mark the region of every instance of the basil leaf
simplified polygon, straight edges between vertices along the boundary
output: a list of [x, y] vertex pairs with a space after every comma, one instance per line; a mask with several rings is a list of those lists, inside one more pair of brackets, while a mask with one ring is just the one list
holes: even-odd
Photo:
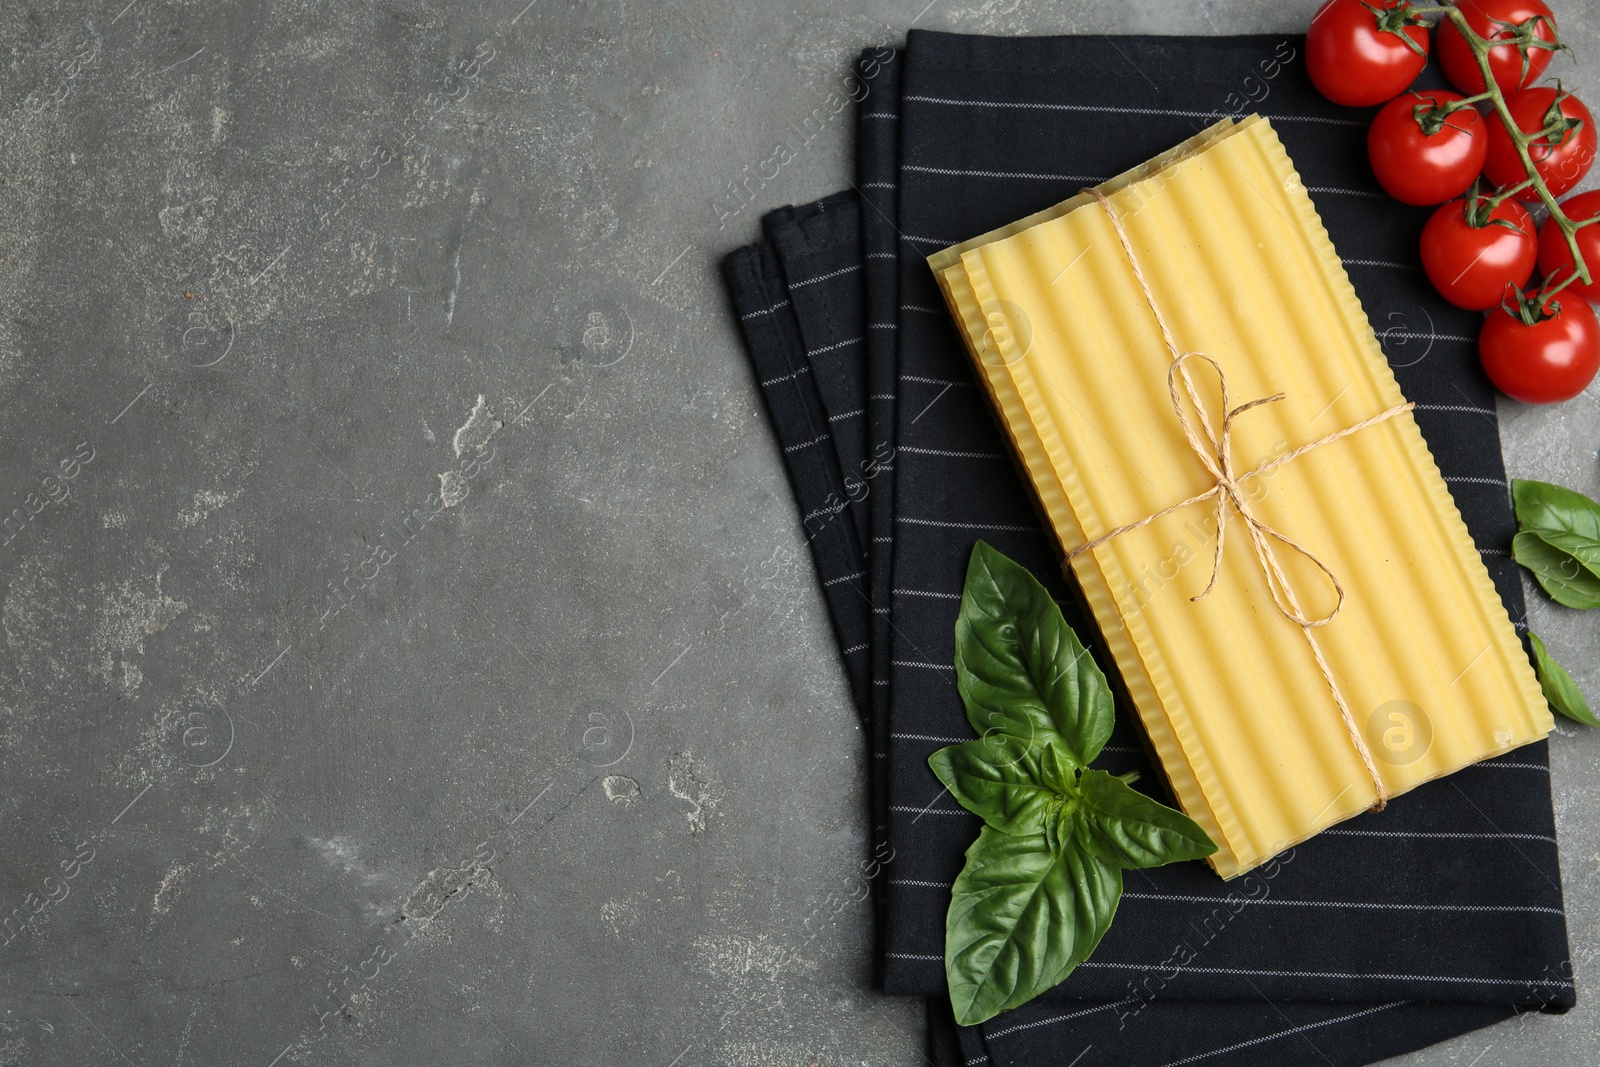
[[1088, 830], [1086, 841], [1096, 856], [1108, 863], [1131, 869], [1155, 867], [1178, 861], [1204, 858], [1216, 852], [1217, 846], [1199, 825], [1181, 812], [1163, 805], [1131, 788], [1121, 779], [1098, 769], [1086, 769], [1079, 782], [1082, 815]]
[[1058, 789], [1046, 784], [1039, 761], [1044, 754], [1037, 745], [1005, 734], [992, 734], [984, 738], [940, 749], [930, 756], [929, 763], [936, 775], [962, 807], [980, 817], [992, 828], [1008, 834], [1036, 834], [1042, 831], [1047, 807], [1058, 798]]
[[1515, 535], [1512, 542], [1512, 558], [1529, 570], [1546, 593], [1559, 603], [1576, 609], [1591, 609], [1600, 607], [1600, 578], [1582, 565], [1570, 554], [1545, 541], [1541, 533], [1525, 530]]
[[972, 552], [955, 633], [956, 681], [972, 724], [981, 736], [1002, 733], [1041, 745], [1055, 743], [1077, 766], [1087, 765], [1108, 741], [1114, 721], [1112, 698], [1105, 679], [1076, 637], [1047, 591], [1026, 569], [980, 540]]
[[1070, 757], [1066, 756], [1058, 746], [1048, 745], [1040, 761], [1045, 783], [1059, 793], [1073, 795], [1077, 794], [1077, 769], [1073, 764]]
[[[1521, 531], [1535, 534], [1548, 545], [1570, 557], [1570, 561], [1563, 561], [1562, 586], [1581, 580], [1600, 588], [1600, 504], [1577, 492], [1554, 484], [1527, 480], [1514, 480], [1511, 486]], [[1567, 604], [1547, 584], [1546, 591], [1563, 603]], [[1579, 580], [1576, 568], [1581, 568], [1588, 573]]]
[[1552, 709], [1570, 719], [1588, 726], [1600, 726], [1600, 721], [1589, 708], [1578, 685], [1568, 672], [1550, 656], [1542, 640], [1530, 632], [1528, 636], [1536, 656], [1536, 672], [1542, 689]]
[[1053, 851], [1042, 835], [1013, 836], [985, 827], [967, 853], [967, 864], [956, 881], [947, 918], [946, 949], [947, 980], [957, 1023], [973, 1026], [1028, 1001], [1057, 984], [1091, 954], [1111, 924], [1122, 890], [1122, 871], [1072, 848]]
[[1588, 566], [1600, 566], [1600, 504], [1576, 491], [1549, 483], [1519, 479], [1513, 481], [1512, 486], [1518, 521], [1522, 528], [1536, 531], [1547, 540], [1576, 556]]

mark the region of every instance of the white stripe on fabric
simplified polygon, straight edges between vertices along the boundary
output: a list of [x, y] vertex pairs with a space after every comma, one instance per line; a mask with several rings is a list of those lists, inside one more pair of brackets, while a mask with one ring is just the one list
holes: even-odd
[[1531, 770], [1549, 773], [1549, 766], [1532, 763], [1511, 762], [1507, 763], [1492, 762], [1481, 762], [1467, 766], [1464, 770], [1487, 769]]
[[1410, 1001], [1401, 1001], [1366, 1009], [1332, 1019], [1303, 1025], [1208, 1052], [1194, 1055], [1163, 1065], [1163, 1067], [1179, 1067], [1215, 1056], [1270, 1042], [1280, 1038], [1365, 1017], [1411, 1003]]
[[911, 375], [901, 375], [898, 380], [902, 382], [912, 382], [922, 384], [937, 385], [945, 387], [970, 387], [976, 384], [970, 381], [960, 381], [941, 379], [931, 377]]
[[1333, 829], [1323, 831], [1323, 835], [1433, 839], [1507, 839], [1544, 841], [1554, 844], [1557, 840], [1554, 836], [1519, 832], [1477, 832], [1350, 830]]
[[1388, 194], [1381, 191], [1358, 189], [1350, 189], [1322, 186], [1306, 186], [1307, 192], [1340, 195], [1344, 195], [1382, 199], [1389, 199]]
[[812, 285], [859, 270], [860, 264], [853, 265], [800, 281], [790, 283], [790, 289]]
[[[1565, 918], [1565, 913], [1560, 909], [1538, 906], [1488, 905], [1409, 904], [1382, 902], [1313, 901], [1277, 898], [1247, 900], [1232, 897], [1248, 905], [1268, 905], [1284, 907], [1345, 908], [1364, 910], [1423, 911], [1443, 911], [1477, 913], [1526, 913], [1549, 914]], [[1231, 899], [1178, 894], [1125, 892], [1121, 895], [1123, 899], [1190, 904], [1227, 905]], [[916, 808], [908, 806], [895, 806], [890, 810], [940, 815], [965, 815], [964, 809]], [[916, 885], [948, 889], [947, 883], [903, 881], [898, 884]], [[1104, 966], [1129, 968], [1146, 965], [1122, 964], [1104, 964]], [[1304, 972], [1238, 972], [1268, 974], [1299, 974]], [[1318, 977], [1364, 977], [1357, 975], [1314, 975]]]
[[898, 667], [928, 669], [946, 671], [954, 671], [954, 666], [952, 665], [929, 663], [918, 661], [910, 661], [894, 660], [891, 665]]
[[961, 458], [995, 460], [1008, 459], [1007, 455], [1000, 453], [932, 449], [909, 446], [900, 446], [899, 452], [954, 458]]
[[1138, 1002], [1136, 998], [1128, 998], [1120, 1001], [1105, 1004], [1042, 1020], [1019, 1024], [993, 1031], [986, 1031], [984, 1036], [989, 1041], [1012, 1034], [1079, 1018], [1102, 1011], [1110, 1010]]
[[[1493, 978], [1404, 974], [1320, 972], [1184, 966], [1183, 972], [1255, 977], [1310, 978], [1344, 980], [1373, 980], [1476, 984], [1480, 985], [1549, 986], [1559, 988], [1571, 988], [1573, 984], [1570, 980], [1516, 978]], [[1141, 964], [1085, 961], [1078, 966], [1085, 968], [1128, 970], [1154, 970], [1167, 964]]]
[[761, 316], [771, 314], [781, 308], [789, 305], [790, 301], [786, 298], [775, 303], [768, 307], [740, 315], [741, 320], [748, 320]]
[[850, 418], [861, 416], [866, 412], [863, 408], [858, 410], [847, 412], [828, 417], [828, 422], [841, 421]]
[[896, 589], [892, 592], [897, 595], [910, 596], [917, 596], [960, 600], [962, 594], [936, 591], [908, 589]]
[[1448, 483], [1478, 484], [1505, 487], [1508, 483], [1503, 479], [1469, 476], [1448, 476], [1443, 476], [1443, 480]]
[[900, 168], [904, 171], [933, 174], [943, 176], [972, 177], [1004, 179], [1075, 181], [1090, 184], [1101, 184], [1105, 178], [1047, 173], [948, 168], [905, 164]]
[[[1216, 111], [1201, 111], [1096, 105], [967, 100], [933, 97], [920, 94], [906, 94], [902, 100], [939, 105], [1031, 110], [1053, 110], [1090, 113], [1131, 114], [1219, 119], [1232, 117], [1231, 113]], [[1315, 116], [1285, 115], [1262, 115], [1273, 122], [1305, 122], [1365, 128], [1369, 124], [1363, 120]]]
[[1407, 263], [1343, 257], [1340, 261], [1345, 264], [1399, 270], [1410, 272], [1420, 270], [1420, 267]]
[[829, 440], [829, 435], [825, 434], [809, 441], [785, 447], [783, 451], [786, 453], [793, 453], [816, 445], [825, 441]]
[[1429, 404], [1417, 403], [1413, 405], [1416, 410], [1431, 411], [1463, 412], [1483, 414], [1493, 416], [1497, 413], [1494, 409], [1468, 405], [1446, 404]]
[[840, 576], [823, 582], [822, 585], [826, 587], [865, 577], [865, 572], [856, 572], [856, 573]]
[[[1269, 897], [1260, 899], [1234, 898], [1252, 906], [1262, 905], [1267, 906], [1320, 908], [1345, 908], [1363, 910], [1432, 911], [1482, 913], [1538, 913], [1565, 916], [1561, 909], [1529, 905], [1419, 904], [1388, 902], [1322, 901]], [[1124, 892], [1123, 898], [1164, 902], [1223, 905], [1230, 903], [1230, 898], [1205, 897], [1196, 895]]]
[[1479, 338], [1460, 335], [1456, 335], [1397, 330], [1398, 329], [1385, 329], [1380, 332], [1380, 339], [1386, 339], [1390, 337], [1409, 339], [1449, 341], [1476, 344]]
[[921, 236], [901, 234], [901, 239], [909, 242], [930, 244], [945, 247], [952, 246], [961, 242], [951, 240]]
[[954, 529], [992, 530], [999, 531], [1033, 533], [1042, 533], [1041, 529], [1036, 526], [983, 523], [965, 523], [897, 516], [894, 521], [909, 524]]
[[817, 355], [832, 351], [852, 345], [860, 343], [866, 339], [863, 337], [856, 337], [820, 347], [815, 349], [808, 350], [806, 354], [808, 357]]
[[857, 652], [864, 651], [870, 648], [870, 644], [863, 643], [842, 650], [842, 655], [849, 655]]
[[944, 314], [943, 309], [918, 305], [906, 304], [901, 304], [898, 310], [940, 315]]
[[767, 387], [781, 383], [810, 372], [809, 367], [802, 366], [794, 372], [758, 382], [760, 386]]

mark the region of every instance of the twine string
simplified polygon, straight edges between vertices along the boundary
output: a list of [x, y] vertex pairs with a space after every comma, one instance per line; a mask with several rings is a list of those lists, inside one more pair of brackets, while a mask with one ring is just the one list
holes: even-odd
[[[1282, 392], [1230, 407], [1227, 377], [1216, 360], [1201, 352], [1181, 350], [1159, 306], [1118, 213], [1099, 189], [1089, 190], [1109, 218], [1172, 360], [1168, 372], [1169, 396], [1186, 441], [1214, 482], [1208, 489], [1136, 521], [1115, 528], [1074, 548], [1067, 555], [1068, 561], [1179, 510], [1213, 499], [1217, 531], [1210, 578], [1202, 591], [1189, 599], [1197, 602], [1212, 593], [1219, 579], [1229, 517], [1235, 512], [1244, 520], [1245, 530], [1275, 606], [1282, 615], [1301, 630], [1340, 713], [1352, 743], [1377, 791], [1372, 811], [1383, 811], [1389, 795], [1372, 755], [1314, 631], [1336, 619], [1346, 600], [1346, 591], [1333, 570], [1311, 550], [1256, 516], [1243, 489], [1247, 481], [1308, 453], [1411, 410], [1414, 404], [1404, 403], [1282, 454], [1242, 473], [1236, 473], [1231, 446], [1234, 419], [1250, 410], [1285, 399]], [[1302, 556], [1321, 572], [1335, 593], [1335, 604], [1324, 616], [1307, 616], [1274, 548], [1274, 541]], [[1221, 388], [1221, 427], [1214, 426], [1190, 372], [1189, 362], [1198, 358], [1214, 369]]]

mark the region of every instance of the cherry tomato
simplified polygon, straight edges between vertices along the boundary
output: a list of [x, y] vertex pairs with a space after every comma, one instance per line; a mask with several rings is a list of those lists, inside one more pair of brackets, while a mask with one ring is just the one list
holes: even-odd
[[[1557, 41], [1557, 28], [1550, 8], [1541, 0], [1467, 0], [1458, 6], [1473, 31], [1486, 40], [1511, 42], [1492, 46], [1489, 51], [1490, 70], [1498, 87], [1507, 94], [1536, 84], [1554, 55], [1554, 50], [1527, 43], [1532, 39], [1553, 43]], [[1466, 94], [1479, 94], [1486, 88], [1481, 71], [1470, 48], [1455, 25], [1446, 18], [1439, 23], [1437, 52], [1440, 63], [1449, 81]], [[1519, 43], [1526, 52], [1526, 71]]]
[[[1526, 133], [1535, 134], [1547, 129], [1551, 132], [1528, 147], [1530, 156], [1552, 195], [1559, 197], [1574, 187], [1585, 176], [1595, 160], [1597, 140], [1593, 119], [1587, 107], [1573, 95], [1548, 87], [1540, 87], [1513, 93], [1506, 98], [1506, 104], [1517, 126]], [[1502, 122], [1488, 122], [1488, 151], [1484, 171], [1490, 181], [1503, 188], [1526, 180], [1526, 171]], [[1537, 201], [1537, 194], [1531, 187], [1516, 195], [1527, 202]], [[1553, 114], [1558, 105], [1560, 120]]]
[[1425, 66], [1430, 41], [1427, 26], [1409, 14], [1412, 6], [1405, 0], [1372, 0], [1370, 5], [1362, 0], [1327, 0], [1314, 17], [1307, 33], [1306, 58], [1308, 72], [1317, 89], [1330, 100], [1346, 106], [1373, 106], [1390, 100], [1408, 88]]
[[[1564, 279], [1573, 266], [1573, 258], [1569, 247], [1558, 226], [1547, 220], [1540, 232], [1538, 259], [1540, 269], [1546, 277], [1556, 281]], [[1588, 285], [1576, 282], [1563, 291], [1579, 294], [1592, 302], [1600, 301], [1600, 224], [1581, 228], [1575, 234], [1580, 251], [1593, 279]], [[1600, 191], [1590, 191], [1570, 198], [1561, 205], [1568, 218], [1576, 222], [1600, 214]]]
[[1421, 255], [1425, 272], [1438, 292], [1454, 305], [1475, 311], [1496, 307], [1507, 295], [1507, 285], [1523, 287], [1531, 276], [1539, 248], [1531, 215], [1518, 201], [1507, 199], [1490, 211], [1482, 198], [1470, 198], [1441, 205], [1427, 222], [1421, 237]]
[[1373, 170], [1383, 188], [1394, 198], [1411, 205], [1434, 205], [1459, 196], [1471, 186], [1484, 166], [1488, 145], [1486, 125], [1481, 114], [1470, 106], [1446, 113], [1443, 106], [1464, 99], [1460, 95], [1442, 90], [1407, 93], [1386, 104], [1375, 117], [1368, 134], [1368, 151]]
[[1486, 319], [1480, 334], [1480, 357], [1485, 371], [1496, 387], [1511, 398], [1533, 405], [1567, 400], [1579, 394], [1593, 379], [1600, 366], [1600, 321], [1587, 303], [1580, 298], [1561, 293], [1545, 303], [1542, 314], [1549, 316], [1531, 326], [1501, 306]]

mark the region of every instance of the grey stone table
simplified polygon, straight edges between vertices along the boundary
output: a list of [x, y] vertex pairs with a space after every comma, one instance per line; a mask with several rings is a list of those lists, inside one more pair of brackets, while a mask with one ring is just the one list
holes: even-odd
[[[863, 751], [781, 469], [714, 272], [718, 254], [752, 235], [759, 210], [838, 189], [850, 172], [847, 115], [822, 129], [746, 208], [725, 219], [728, 184], [832, 93], [855, 50], [918, 25], [976, 32], [1296, 32], [1314, 0], [1072, 2], [875, 0], [856, 8], [805, 0], [771, 11], [729, 0], [200, 4], [194, 0], [13, 0], [0, 14], [0, 512], [27, 517], [0, 552], [0, 913], [32, 916], [0, 953], [0, 1064], [131, 1064], [914, 1065], [921, 1062], [920, 1005], [870, 990], [865, 908], [804, 928], [797, 919], [851, 892], [864, 841]], [[1551, 745], [1574, 947], [1584, 978], [1600, 946], [1600, 737], [1566, 729]], [[1510, 469], [1596, 492], [1600, 412], [1592, 395], [1554, 410], [1504, 409]], [[1600, 1012], [1587, 997], [1571, 1015], [1509, 1024], [1405, 1059], [1417, 1065], [1593, 1063]], [[1534, 625], [1594, 696], [1600, 694], [1600, 644], [1593, 623], [1535, 601]], [[1587, 66], [1567, 69], [1568, 85], [1600, 97], [1600, 19], [1574, 1], [1564, 29]]]

